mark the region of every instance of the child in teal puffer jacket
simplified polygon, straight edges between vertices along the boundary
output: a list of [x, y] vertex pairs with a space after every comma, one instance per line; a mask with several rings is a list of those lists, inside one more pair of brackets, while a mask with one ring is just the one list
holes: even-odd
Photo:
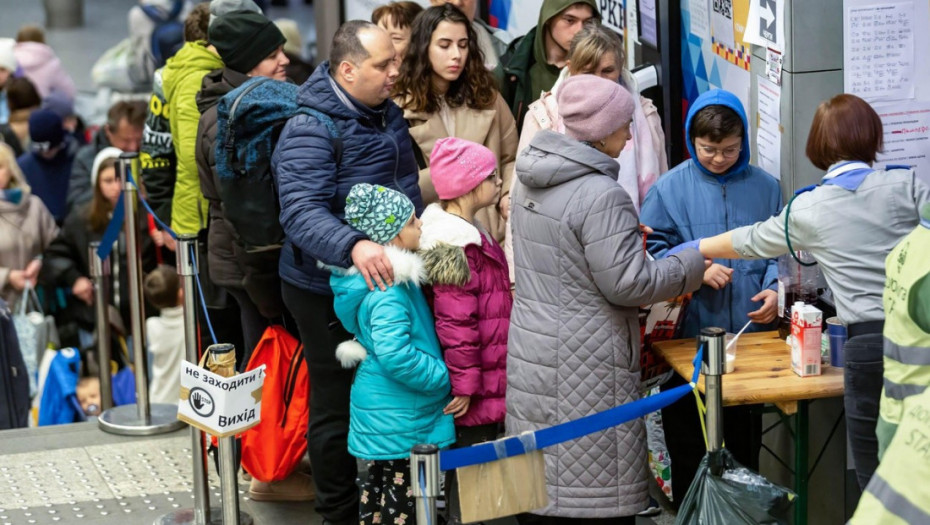
[[369, 461], [367, 478], [361, 486], [360, 523], [411, 524], [415, 522], [415, 504], [410, 483], [409, 453], [414, 445], [426, 442], [443, 448], [455, 442], [453, 417], [442, 412], [451, 399], [449, 374], [443, 360], [431, 313], [420, 287], [426, 278], [423, 262], [415, 252], [419, 248], [420, 222], [415, 216], [413, 203], [402, 193], [380, 186], [362, 183], [352, 187], [346, 200], [346, 219], [350, 225], [381, 245], [393, 268], [394, 284], [385, 290], [370, 290], [363, 277], [355, 267], [333, 273], [330, 279], [336, 314], [343, 325], [356, 339], [339, 345], [335, 354], [345, 367], [358, 366], [351, 391], [348, 448], [352, 455]]

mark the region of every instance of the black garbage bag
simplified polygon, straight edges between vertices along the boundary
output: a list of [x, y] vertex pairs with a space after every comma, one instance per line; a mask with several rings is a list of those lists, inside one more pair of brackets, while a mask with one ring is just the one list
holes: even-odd
[[772, 483], [762, 476], [740, 465], [726, 449], [707, 454], [700, 463], [695, 477], [680, 507], [675, 525], [727, 525], [788, 524], [790, 511], [795, 495], [792, 491]]

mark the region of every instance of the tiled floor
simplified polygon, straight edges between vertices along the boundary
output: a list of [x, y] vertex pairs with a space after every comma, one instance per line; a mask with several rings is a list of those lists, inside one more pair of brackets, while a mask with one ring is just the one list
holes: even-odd
[[[57, 524], [106, 525], [149, 524], [168, 514], [192, 508], [192, 467], [188, 429], [151, 437], [122, 437], [99, 431], [95, 422], [0, 432], [0, 525], [38, 525]], [[239, 480], [240, 509], [252, 517], [256, 525], [318, 525], [323, 522], [310, 503], [272, 503], [251, 501], [247, 496], [247, 483]], [[211, 463], [209, 472], [211, 506], [220, 506], [219, 482]], [[653, 519], [638, 518], [638, 525], [670, 525], [675, 519], [667, 512]]]

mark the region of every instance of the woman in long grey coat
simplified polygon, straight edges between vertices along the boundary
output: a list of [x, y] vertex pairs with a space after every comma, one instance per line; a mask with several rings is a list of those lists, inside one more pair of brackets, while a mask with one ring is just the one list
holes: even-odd
[[[558, 95], [559, 112], [565, 126], [565, 134], [541, 130], [517, 159], [513, 207], [516, 290], [508, 345], [507, 428], [509, 434], [541, 429], [637, 400], [640, 381], [638, 307], [699, 288], [705, 267], [704, 258], [693, 249], [659, 261], [647, 260], [634, 203], [616, 182], [619, 166], [614, 159], [629, 138], [634, 99], [621, 85], [587, 74], [566, 79]], [[634, 523], [635, 514], [646, 507], [648, 500], [644, 471], [647, 452], [643, 422], [638, 420], [544, 450], [549, 506], [534, 512], [542, 524], [565, 518], [610, 519], [610, 523]]]

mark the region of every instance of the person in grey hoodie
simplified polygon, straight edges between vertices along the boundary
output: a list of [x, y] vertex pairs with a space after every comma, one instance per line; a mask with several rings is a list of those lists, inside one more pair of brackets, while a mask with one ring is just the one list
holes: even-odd
[[[512, 201], [515, 267], [515, 297], [508, 344], [506, 404], [506, 427], [509, 434], [534, 431], [602, 411], [638, 399], [640, 382], [638, 307], [698, 289], [705, 269], [704, 258], [695, 250], [685, 250], [673, 257], [652, 262], [646, 255], [637, 214], [631, 197], [616, 183], [619, 166], [615, 159], [629, 138], [635, 101], [630, 93], [617, 83], [591, 75], [568, 77], [558, 92], [559, 111], [566, 133], [541, 130], [516, 160], [516, 174], [522, 184], [516, 186]], [[634, 523], [635, 515], [647, 507], [646, 436], [641, 418], [628, 423], [544, 450], [549, 506], [535, 511], [534, 523], [557, 523], [564, 519], [610, 519], [612, 524]]]

